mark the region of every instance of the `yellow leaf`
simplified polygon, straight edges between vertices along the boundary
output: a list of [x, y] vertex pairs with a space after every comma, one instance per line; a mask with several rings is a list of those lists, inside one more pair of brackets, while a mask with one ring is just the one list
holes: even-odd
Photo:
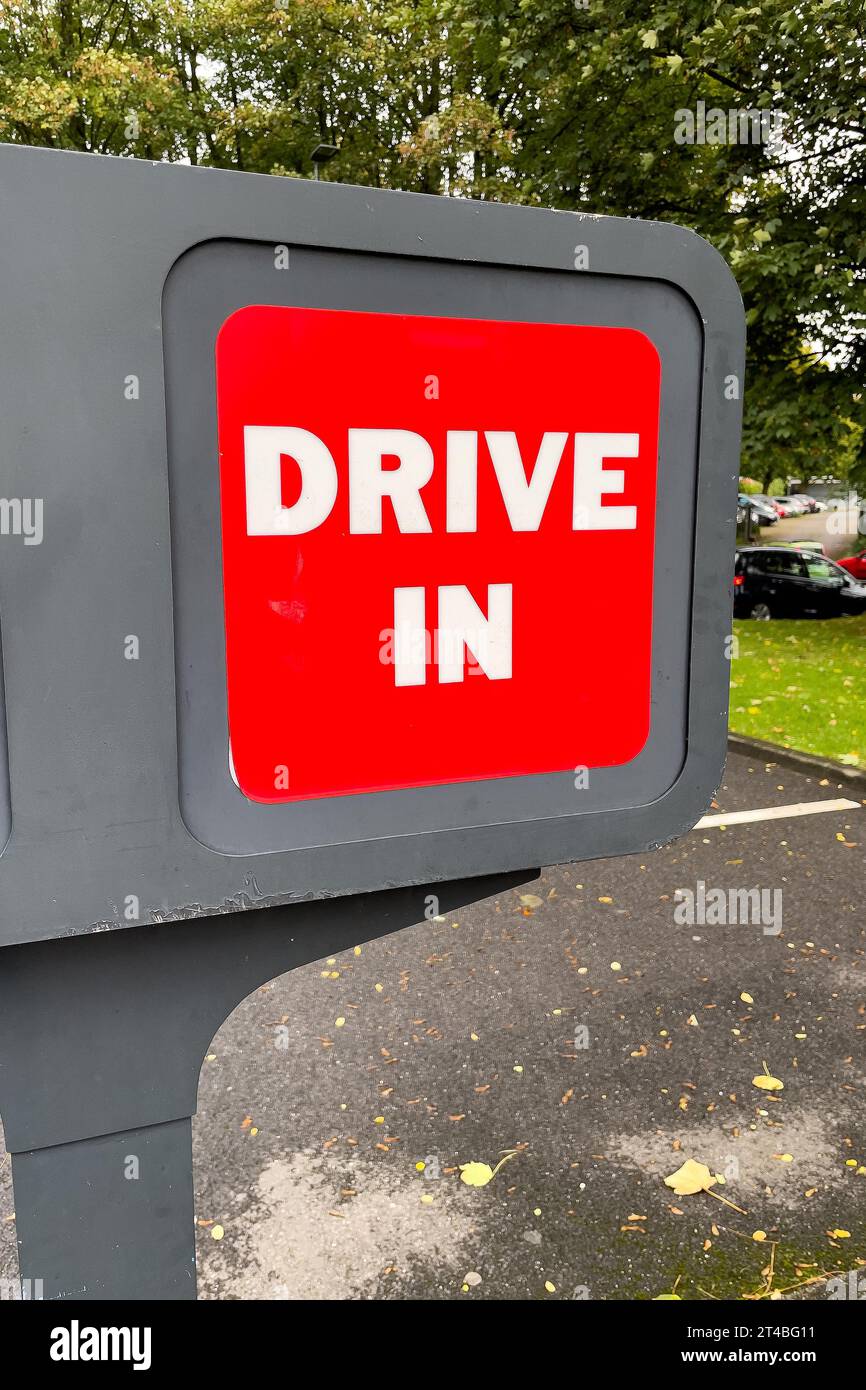
[[752, 1005], [754, 1001], [751, 995], [746, 992], [742, 992], [740, 995], [740, 999], [744, 1004]]
[[793, 1162], [793, 1155], [786, 1153], [778, 1153], [773, 1155], [773, 1159], [787, 1163]]
[[534, 894], [520, 895], [519, 900], [524, 907], [533, 908], [537, 908], [543, 905], [543, 899]]
[[224, 1229], [222, 1225], [216, 1223], [212, 1228], [210, 1233], [213, 1239], [218, 1241], [222, 1239], [224, 1235]]
[[476, 1161], [460, 1165], [461, 1181], [467, 1185], [475, 1187], [482, 1187], [487, 1185], [507, 1160], [514, 1156], [514, 1151], [510, 1151], [500, 1161], [495, 1168], [491, 1168], [488, 1164]]
[[682, 1301], [680, 1295], [673, 1293], [664, 1293], [656, 1296], [653, 1301]]
[[752, 1084], [759, 1089], [770, 1091], [781, 1091], [784, 1087], [784, 1083], [780, 1080], [768, 1074], [759, 1074], [753, 1078]]
[[766, 1240], [766, 1233], [762, 1230], [758, 1230], [753, 1232], [752, 1239], [758, 1242], [762, 1242]]
[[494, 1173], [489, 1163], [460, 1163], [460, 1181], [468, 1187], [486, 1187]]
[[835, 1239], [845, 1239], [850, 1238], [850, 1232], [846, 1230], [837, 1228], [828, 1233]]
[[676, 1195], [690, 1195], [709, 1188], [716, 1185], [716, 1181], [707, 1166], [692, 1159], [687, 1159], [678, 1170], [664, 1179], [665, 1184], [673, 1190]]
[[552, 1293], [556, 1292], [556, 1288], [554, 1284], [550, 1281], [545, 1281], [545, 1289], [548, 1293]]

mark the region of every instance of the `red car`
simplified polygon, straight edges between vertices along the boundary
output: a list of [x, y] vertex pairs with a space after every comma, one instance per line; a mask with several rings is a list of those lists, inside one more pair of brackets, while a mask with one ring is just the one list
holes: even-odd
[[860, 581], [866, 581], [866, 550], [856, 555], [844, 558], [837, 561], [837, 563], [847, 570], [854, 578]]

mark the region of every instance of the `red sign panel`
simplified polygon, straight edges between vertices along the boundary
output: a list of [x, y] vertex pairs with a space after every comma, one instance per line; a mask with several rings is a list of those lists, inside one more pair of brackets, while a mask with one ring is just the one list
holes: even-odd
[[219, 333], [216, 352], [230, 750], [236, 780], [247, 798], [270, 802], [620, 764], [637, 756], [649, 735], [653, 557], [660, 378], [659, 356], [648, 338], [635, 330], [251, 305], [230, 316]]

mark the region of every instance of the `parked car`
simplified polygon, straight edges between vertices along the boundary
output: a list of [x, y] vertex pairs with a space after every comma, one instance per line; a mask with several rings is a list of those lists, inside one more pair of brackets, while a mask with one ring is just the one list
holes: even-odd
[[805, 505], [792, 496], [785, 495], [781, 496], [773, 496], [769, 499], [781, 510], [780, 514], [784, 517], [804, 515], [807, 510]]
[[751, 505], [765, 507], [773, 516], [777, 521], [781, 514], [780, 510], [772, 500], [765, 494], [753, 494], [748, 497]]
[[783, 498], [773, 496], [768, 498], [780, 518], [786, 518], [794, 514], [793, 510], [787, 500]]
[[763, 620], [774, 618], [827, 618], [866, 612], [866, 585], [854, 579], [848, 571], [809, 548], [799, 547], [766, 546], [739, 549], [736, 553], [734, 579], [734, 616]]
[[818, 500], [806, 494], [799, 493], [792, 495], [794, 499], [803, 504], [809, 513], [815, 513], [825, 509], [824, 504], [819, 502]]
[[750, 512], [753, 524], [761, 526], [774, 525], [779, 520], [778, 512], [770, 503], [754, 495], [739, 493], [738, 498], [738, 506], [744, 510]]
[[848, 572], [855, 580], [862, 581], [866, 581], [866, 550], [858, 554], [838, 560], [838, 564]]

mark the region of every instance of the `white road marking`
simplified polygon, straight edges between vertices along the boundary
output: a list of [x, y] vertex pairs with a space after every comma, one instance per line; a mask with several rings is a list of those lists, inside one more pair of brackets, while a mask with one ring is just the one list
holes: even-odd
[[843, 798], [784, 805], [744, 811], [735, 811], [705, 816], [696, 823], [694, 830], [699, 829], [780, 819], [786, 820], [791, 818], [820, 813], [861, 809], [861, 803]]

